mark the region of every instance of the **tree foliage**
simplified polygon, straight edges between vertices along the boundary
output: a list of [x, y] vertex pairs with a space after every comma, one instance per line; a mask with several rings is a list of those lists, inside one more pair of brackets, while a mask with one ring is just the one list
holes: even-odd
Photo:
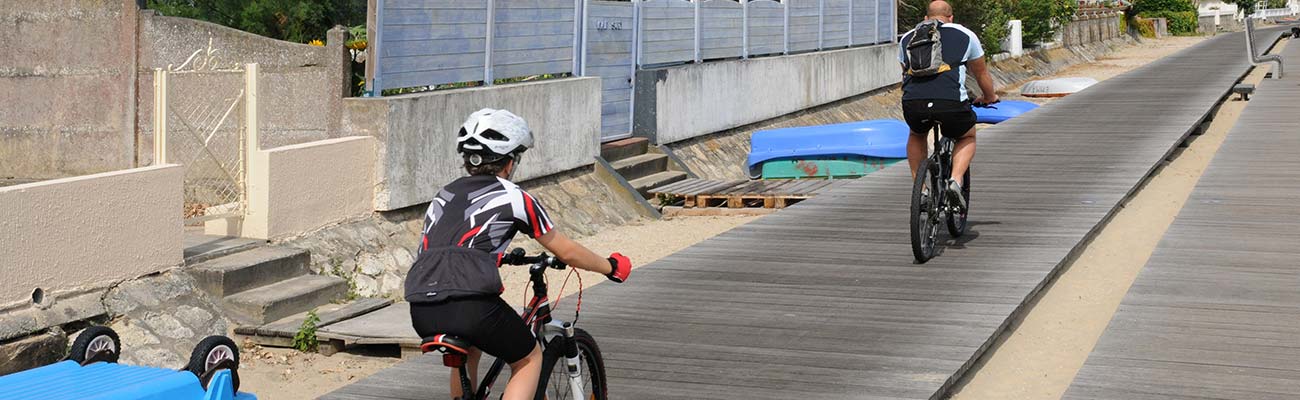
[[1133, 13], [1137, 14], [1166, 11], [1169, 12], [1196, 12], [1198, 8], [1189, 0], [1138, 0], [1133, 3]]
[[198, 19], [273, 38], [302, 43], [325, 38], [326, 32], [335, 25], [353, 26], [366, 23], [366, 0], [148, 0], [147, 6], [163, 15]]
[[[954, 12], [954, 22], [964, 25], [976, 33], [987, 50], [994, 53], [1001, 50], [1001, 41], [1008, 35], [1007, 22], [1013, 19], [1022, 20], [1023, 34], [1027, 43], [1039, 43], [1051, 40], [1060, 27], [1072, 20], [1078, 6], [1077, 0], [949, 0]], [[902, 0], [899, 7], [900, 33], [905, 32], [924, 19], [928, 5], [933, 0]]]

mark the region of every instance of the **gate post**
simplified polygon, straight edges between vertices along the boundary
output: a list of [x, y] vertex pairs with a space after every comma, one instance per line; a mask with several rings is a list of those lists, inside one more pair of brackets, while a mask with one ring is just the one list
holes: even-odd
[[825, 15], [824, 4], [825, 0], [818, 0], [818, 39], [817, 50], [824, 50], [824, 19]]
[[487, 0], [486, 32], [485, 49], [484, 82], [484, 86], [493, 86], [493, 62], [492, 58], [493, 54], [493, 41], [495, 34], [495, 0]]
[[789, 30], [790, 8], [789, 1], [788, 0], [780, 2], [782, 3], [784, 15], [783, 16], [783, 55], [790, 55], [789, 36]]
[[749, 0], [740, 0], [742, 8], [742, 59], [748, 59], [749, 57]]
[[701, 4], [700, 0], [691, 0], [694, 6], [694, 62], [698, 63], [702, 62], [701, 43], [701, 32], [702, 28], [700, 15], [701, 13]]
[[162, 165], [167, 163], [166, 143], [167, 135], [167, 117], [168, 109], [167, 86], [168, 72], [162, 68], [154, 68], [154, 81], [153, 136], [153, 149], [154, 147], [153, 165]]

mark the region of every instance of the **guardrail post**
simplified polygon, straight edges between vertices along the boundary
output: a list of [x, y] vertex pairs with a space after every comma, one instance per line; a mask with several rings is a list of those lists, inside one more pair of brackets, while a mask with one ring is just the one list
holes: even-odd
[[818, 0], [818, 39], [817, 50], [824, 50], [824, 18], [825, 14], [824, 6], [825, 0]]
[[632, 86], [632, 95], [629, 100], [629, 111], [628, 132], [633, 132], [634, 128], [634, 120], [636, 105], [636, 77], [639, 66], [641, 62], [641, 8], [642, 0], [632, 0], [632, 28], [633, 32], [632, 45], [632, 55], [633, 61], [630, 67], [630, 78]]
[[694, 61], [698, 63], [702, 62], [701, 41], [701, 36], [702, 24], [700, 16], [701, 16], [701, 0], [692, 0], [694, 7]]
[[154, 68], [154, 83], [153, 134], [153, 149], [154, 147], [153, 165], [161, 165], [167, 163], [166, 151], [167, 131], [167, 120], [168, 106], [167, 85], [168, 71], [162, 68]]
[[849, 34], [848, 42], [848, 46], [851, 47], [855, 44], [854, 41], [854, 33], [853, 29], [854, 13], [854, 4], [853, 0], [848, 0], [848, 36]]
[[487, 0], [486, 32], [485, 49], [484, 82], [484, 86], [492, 86], [494, 82], [493, 73], [493, 42], [495, 34], [495, 0]]
[[370, 96], [378, 97], [382, 95], [382, 54], [381, 50], [382, 46], [382, 34], [384, 23], [383, 17], [385, 0], [371, 0], [375, 3], [373, 21], [368, 21], [367, 28], [367, 33], [369, 40], [366, 51], [366, 63], [371, 72], [368, 75], [366, 90]]
[[585, 28], [587, 20], [587, 7], [584, 0], [574, 0], [575, 13], [574, 14], [574, 39], [573, 62], [573, 76], [585, 76], [586, 52], [587, 41]]
[[742, 8], [742, 59], [748, 59], [749, 55], [749, 0], [740, 0]]
[[783, 7], [784, 14], [783, 19], [783, 54], [788, 55], [790, 52], [789, 24], [790, 18], [790, 0], [783, 0], [781, 3]]

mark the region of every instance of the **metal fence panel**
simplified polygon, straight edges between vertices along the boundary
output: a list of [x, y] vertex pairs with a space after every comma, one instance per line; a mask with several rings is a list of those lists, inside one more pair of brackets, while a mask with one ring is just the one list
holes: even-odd
[[575, 10], [573, 0], [496, 0], [495, 29], [493, 40], [492, 75], [497, 78], [507, 78], [543, 74], [554, 74], [571, 72], [573, 67], [574, 26]]
[[852, 7], [852, 41], [854, 45], [871, 44], [879, 42], [878, 37], [876, 12], [878, 5], [876, 0], [854, 0]]
[[820, 24], [819, 17], [819, 0], [787, 0], [787, 5], [790, 9], [789, 28], [789, 51], [793, 53], [818, 49]]
[[850, 0], [824, 0], [823, 11], [824, 29], [823, 48], [831, 48], [846, 47], [850, 45], [850, 30], [851, 26], [850, 15]]
[[707, 0], [700, 3], [701, 35], [701, 57], [706, 60], [710, 59], [737, 58], [742, 56], [743, 8], [736, 0]]
[[487, 0], [376, 0], [383, 3], [380, 9], [382, 24], [378, 27], [382, 41], [378, 47], [377, 60], [380, 66], [380, 86], [373, 89], [377, 92], [383, 89], [431, 85], [445, 83], [482, 80], [483, 76], [484, 58], [486, 43]]
[[773, 54], [781, 54], [784, 50], [784, 6], [777, 0], [752, 0], [748, 3], [749, 11], [748, 27], [749, 39], [749, 56]]
[[244, 209], [245, 168], [244, 149], [251, 144], [244, 143], [245, 74], [242, 70], [173, 72], [157, 69], [155, 81], [161, 80], [162, 93], [155, 101], [165, 102], [163, 115], [153, 116], [164, 120], [155, 121], [155, 126], [163, 124], [160, 137], [162, 154], [155, 157], [158, 161], [185, 165], [184, 190], [184, 213], [187, 224], [214, 218], [240, 215]]
[[694, 4], [685, 0], [654, 0], [641, 2], [641, 65], [651, 65], [687, 62], [694, 60]]
[[633, 3], [627, 2], [593, 0], [587, 4], [586, 50], [584, 75], [602, 77], [602, 114], [601, 132], [602, 142], [629, 136], [631, 127], [634, 57], [633, 48], [634, 32]]

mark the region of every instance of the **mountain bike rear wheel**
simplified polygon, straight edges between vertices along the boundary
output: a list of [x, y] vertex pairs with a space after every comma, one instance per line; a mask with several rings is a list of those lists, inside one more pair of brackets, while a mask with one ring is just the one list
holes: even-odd
[[912, 250], [917, 263], [924, 263], [934, 256], [937, 232], [940, 219], [939, 213], [941, 202], [944, 197], [938, 184], [939, 171], [930, 158], [924, 159], [918, 169], [912, 190], [910, 228]]
[[960, 237], [965, 233], [968, 226], [967, 221], [968, 212], [971, 205], [970, 189], [971, 185], [971, 173], [969, 167], [963, 176], [961, 188], [962, 195], [966, 203], [966, 208], [955, 212], [949, 212], [946, 220], [949, 233], [954, 238]]
[[543, 367], [538, 388], [538, 399], [557, 400], [608, 400], [606, 382], [607, 382], [602, 355], [593, 337], [583, 329], [575, 328], [574, 337], [578, 350], [583, 386], [581, 393], [573, 393], [570, 380], [563, 353], [563, 338], [557, 338], [547, 346], [543, 360]]

